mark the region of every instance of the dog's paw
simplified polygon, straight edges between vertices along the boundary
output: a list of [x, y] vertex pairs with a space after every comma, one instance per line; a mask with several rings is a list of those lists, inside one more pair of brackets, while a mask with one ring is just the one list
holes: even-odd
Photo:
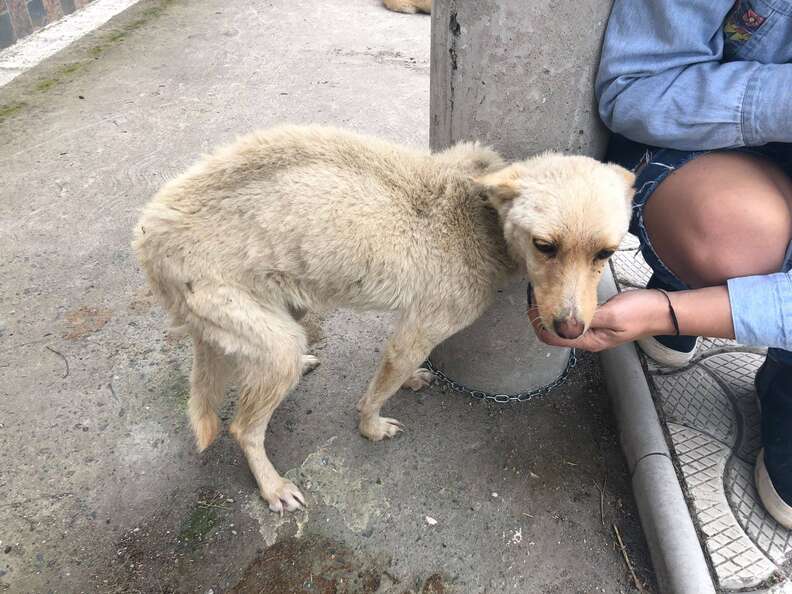
[[402, 387], [406, 389], [410, 389], [414, 391], [418, 391], [430, 385], [435, 378], [434, 374], [429, 370], [425, 368], [418, 368], [403, 385]]
[[310, 373], [320, 366], [320, 360], [316, 357], [312, 355], [303, 355], [302, 360], [302, 369], [301, 371], [302, 375], [306, 375]]
[[289, 512], [294, 511], [305, 505], [304, 497], [294, 483], [287, 479], [279, 477], [273, 484], [261, 488], [261, 495], [268, 504], [271, 511], [282, 514], [284, 510]]
[[403, 425], [398, 421], [394, 419], [375, 416], [373, 417], [361, 418], [359, 428], [362, 435], [373, 441], [379, 441], [385, 438], [391, 438], [404, 430]]

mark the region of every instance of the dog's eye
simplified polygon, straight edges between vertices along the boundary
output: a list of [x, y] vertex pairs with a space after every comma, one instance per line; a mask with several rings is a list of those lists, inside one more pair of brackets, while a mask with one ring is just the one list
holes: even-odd
[[557, 246], [551, 243], [536, 239], [534, 239], [533, 244], [538, 251], [544, 254], [552, 257], [556, 254], [558, 249]]
[[605, 249], [606, 250], [602, 250], [596, 254], [595, 259], [598, 260], [605, 260], [612, 256], [615, 250], [611, 250]]

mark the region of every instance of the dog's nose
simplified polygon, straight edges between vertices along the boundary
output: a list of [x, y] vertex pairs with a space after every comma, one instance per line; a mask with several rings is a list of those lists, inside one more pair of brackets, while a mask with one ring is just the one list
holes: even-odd
[[566, 318], [564, 319], [555, 319], [553, 325], [556, 333], [561, 337], [567, 339], [575, 339], [583, 334], [585, 327], [582, 322], [575, 318]]

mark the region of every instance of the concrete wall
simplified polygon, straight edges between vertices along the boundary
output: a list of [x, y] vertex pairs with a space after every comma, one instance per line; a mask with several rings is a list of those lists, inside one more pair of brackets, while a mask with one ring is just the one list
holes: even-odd
[[10, 46], [19, 39], [44, 26], [80, 8], [92, 0], [0, 0], [0, 49]]
[[597, 117], [592, 90], [601, 41], [611, 4], [610, 0], [449, 0], [435, 0], [432, 19], [431, 108], [430, 139], [433, 148], [441, 148], [457, 140], [477, 139], [493, 144], [510, 158], [519, 158], [548, 149], [602, 156], [606, 135]]
[[[519, 159], [550, 149], [602, 157], [608, 136], [596, 113], [593, 86], [602, 38], [612, 0], [434, 0], [432, 22], [430, 114], [430, 143], [435, 150], [460, 140], [478, 140], [493, 145], [508, 159]], [[537, 340], [526, 317], [525, 281], [517, 281], [498, 294], [492, 307], [471, 327], [451, 337], [432, 352], [433, 363], [455, 381], [490, 392], [519, 393], [548, 384], [560, 375], [568, 360], [568, 350], [548, 347]]]

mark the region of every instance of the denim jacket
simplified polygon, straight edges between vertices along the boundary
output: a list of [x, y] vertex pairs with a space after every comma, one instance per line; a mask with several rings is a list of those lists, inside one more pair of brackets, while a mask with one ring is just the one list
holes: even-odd
[[[609, 129], [644, 144], [691, 151], [762, 145], [771, 142], [792, 143], [792, 0], [615, 0], [607, 28], [595, 89], [601, 118]], [[739, 342], [792, 350], [792, 257], [788, 256], [781, 274], [731, 279], [728, 284], [736, 336]]]

